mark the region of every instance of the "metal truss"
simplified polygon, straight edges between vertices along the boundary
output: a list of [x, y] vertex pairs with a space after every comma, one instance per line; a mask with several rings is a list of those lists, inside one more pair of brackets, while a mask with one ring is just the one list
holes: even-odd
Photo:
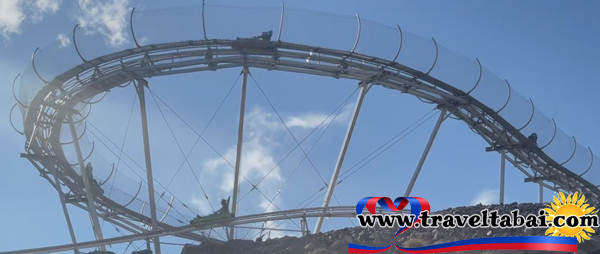
[[[172, 228], [163, 230], [125, 236], [106, 239], [96, 241], [80, 242], [80, 243], [24, 250], [4, 252], [0, 254], [37, 254], [57, 252], [69, 250], [76, 248], [83, 249], [102, 245], [115, 244], [164, 236], [180, 234], [185, 232], [202, 230], [220, 227], [240, 225], [264, 222], [297, 219], [331, 217], [356, 217], [356, 207], [352, 206], [341, 206], [337, 207], [331, 207], [324, 209], [320, 207], [314, 208], [299, 209], [275, 212], [252, 215], [236, 217], [234, 218], [217, 220], [207, 223], [198, 224]], [[378, 207], [375, 211], [379, 214], [398, 214], [395, 212], [390, 212]], [[403, 209], [402, 213], [410, 213], [410, 209]]]
[[[153, 77], [230, 68], [256, 68], [348, 79], [367, 84], [378, 85], [415, 96], [424, 101], [435, 104], [441, 109], [446, 110], [456, 118], [465, 122], [491, 145], [492, 151], [505, 151], [505, 158], [529, 177], [541, 177], [540, 184], [546, 188], [571, 192], [579, 191], [585, 194], [592, 203], [600, 200], [600, 190], [591, 183], [564, 167], [564, 162], [556, 162], [528, 140], [520, 131], [523, 127], [517, 128], [511, 125], [496, 112], [463, 91], [432, 77], [425, 73], [410, 68], [392, 61], [380, 59], [350, 51], [336, 50], [283, 42], [230, 40], [201, 40], [140, 46], [89, 60], [57, 76], [39, 91], [28, 107], [25, 119], [23, 132], [26, 137], [26, 157], [36, 166], [42, 175], [51, 182], [49, 175], [53, 175], [72, 192], [74, 202], [85, 208], [86, 192], [80, 177], [66, 159], [59, 139], [63, 123], [71, 114], [74, 106], [95, 96], [123, 86], [129, 82]], [[94, 193], [93, 197], [98, 217], [107, 218], [125, 225], [134, 221], [152, 225], [152, 231], [143, 233], [144, 238], [161, 236], [162, 232], [200, 241], [207, 241], [207, 237], [174, 227], [143, 215], [111, 200], [99, 193]], [[70, 246], [78, 248], [106, 244], [111, 241], [102, 240], [95, 243], [83, 243]], [[314, 213], [314, 217], [327, 215], [321, 207], [319, 211]], [[235, 218], [235, 223], [255, 220], [245, 219]], [[521, 168], [521, 163], [529, 164], [529, 170]], [[266, 215], [256, 215], [258, 221], [264, 220]], [[57, 171], [46, 170], [51, 168]]]

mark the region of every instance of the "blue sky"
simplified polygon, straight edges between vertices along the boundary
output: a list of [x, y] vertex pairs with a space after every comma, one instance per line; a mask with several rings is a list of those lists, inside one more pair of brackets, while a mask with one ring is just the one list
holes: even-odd
[[[600, 4], [595, 2], [529, 1], [478, 2], [474, 1], [381, 1], [376, 3], [360, 1], [311, 1], [286, 1], [286, 7], [334, 13], [345, 17], [334, 17], [296, 10], [285, 11], [290, 19], [281, 40], [347, 49], [354, 44], [355, 21], [352, 16], [359, 12], [365, 28], [359, 50], [384, 55], [397, 45], [386, 41], [394, 36], [364, 20], [373, 20], [427, 38], [434, 37], [439, 44], [472, 59], [478, 58], [485, 67], [502, 79], [507, 79], [513, 88], [526, 98], [532, 98], [537, 109], [554, 118], [564, 133], [576, 136], [579, 143], [597, 150], [600, 141], [594, 116], [600, 106], [596, 97], [600, 92], [594, 73], [600, 68], [598, 41]], [[120, 44], [119, 48], [133, 47], [128, 25], [129, 7], [146, 12], [138, 18], [136, 34], [142, 42], [164, 42], [184, 38], [202, 38], [198, 26], [190, 22], [198, 18], [199, 1], [80, 0], [76, 1], [42, 0], [11, 0], [0, 3], [0, 32], [3, 36], [0, 52], [0, 115], [7, 116], [0, 120], [0, 158], [3, 162], [4, 177], [0, 179], [1, 214], [0, 245], [3, 251], [68, 243], [70, 239], [56, 192], [19, 153], [23, 152], [24, 138], [13, 131], [7, 119], [12, 105], [11, 81], [30, 64], [30, 56], [36, 47], [43, 48], [63, 34], [69, 38], [74, 25], [78, 23], [103, 42]], [[484, 152], [486, 143], [459, 121], [449, 120], [444, 122], [413, 192], [430, 201], [433, 210], [472, 204], [478, 201], [497, 202], [500, 155]], [[251, 70], [252, 75], [298, 140], [302, 140], [316, 125], [354, 91], [357, 82], [296, 74]], [[164, 105], [158, 102], [184, 152], [188, 152], [204, 128], [224, 96], [239, 76], [239, 68], [207, 73], [197, 73], [150, 79], [151, 89], [190, 126], [192, 130]], [[302, 153], [297, 150], [279, 165], [258, 187], [270, 199], [281, 189], [275, 204], [282, 209], [293, 209], [323, 186], [320, 174], [328, 183], [355, 99], [355, 94], [308, 156], [315, 167], [304, 161], [285, 187], [281, 188], [302, 159]], [[341, 205], [354, 205], [357, 200], [366, 196], [400, 196], [404, 191], [435, 121], [435, 116], [338, 186], [335, 194]], [[379, 146], [429, 112], [433, 107], [407, 95], [375, 86], [366, 97], [342, 172], [346, 172]], [[248, 85], [243, 171], [251, 182], [257, 182], [296, 145], [251, 78]], [[222, 38], [258, 34], [263, 30], [245, 30], [237, 24], [272, 24], [278, 26], [280, 1], [219, 1], [220, 5], [271, 6], [265, 9], [238, 9], [235, 19], [223, 19], [234, 15], [215, 6], [207, 16], [208, 36]], [[184, 158], [151, 96], [147, 94], [154, 171], [156, 179], [166, 186]], [[232, 169], [201, 140], [191, 154], [189, 161], [216, 210], [219, 199], [230, 195]], [[133, 87], [114, 90], [91, 110], [90, 122], [115, 143], [122, 144], [134, 96]], [[234, 164], [241, 78], [203, 137], [230, 162]], [[134, 173], [145, 175], [133, 162], [143, 165], [139, 111], [136, 103], [123, 150], [134, 160], [125, 159], [120, 165], [115, 186], [128, 192], [135, 191], [140, 180]], [[168, 190], [198, 214], [211, 211], [188, 165], [184, 164]], [[523, 183], [523, 174], [508, 166], [506, 201], [533, 202], [537, 200], [537, 185]], [[100, 178], [108, 172], [108, 164], [118, 160], [94, 135], [89, 135], [99, 155], [93, 157]], [[87, 214], [76, 208], [69, 207], [79, 241], [92, 240], [93, 236]], [[411, 50], [427, 49], [432, 43], [426, 39], [421, 43], [408, 44], [400, 59], [416, 66], [428, 66], [427, 55], [410, 54]], [[433, 72], [456, 81], [471, 80], [473, 75], [468, 66], [443, 65]], [[267, 203], [259, 192], [253, 190], [240, 204], [240, 214], [260, 213]], [[492, 104], [502, 103], [502, 90], [489, 84], [473, 94]], [[84, 43], [93, 41], [81, 32], [80, 46], [83, 54], [89, 57], [116, 50], [109, 48], [96, 48]], [[511, 106], [504, 111], [507, 118], [519, 122], [526, 118], [530, 108]], [[348, 219], [325, 220], [324, 230], [353, 226]], [[324, 128], [320, 128], [301, 146], [307, 152]], [[106, 222], [103, 228], [106, 237], [120, 235]], [[570, 152], [555, 146], [550, 152], [562, 158]], [[165, 246], [166, 253], [179, 253], [180, 246]], [[241, 195], [248, 193], [249, 185], [242, 179]], [[121, 254], [127, 245], [114, 245], [113, 250]], [[309, 205], [314, 208], [322, 204], [322, 196]], [[42, 68], [52, 66], [52, 61], [41, 59]], [[12, 118], [21, 130], [20, 117], [15, 113]], [[295, 228], [293, 223], [287, 222], [280, 227]], [[303, 36], [314, 31], [321, 35], [314, 37]], [[450, 66], [460, 75], [449, 75]], [[237, 237], [243, 237], [247, 231], [240, 229]], [[172, 238], [164, 238], [168, 242], [183, 242]], [[524, 99], [515, 105], [528, 106]], [[169, 7], [170, 12], [153, 11]], [[84, 150], [90, 148], [89, 143], [83, 142]], [[546, 190], [546, 199], [553, 194]], [[183, 214], [191, 214], [180, 207]]]

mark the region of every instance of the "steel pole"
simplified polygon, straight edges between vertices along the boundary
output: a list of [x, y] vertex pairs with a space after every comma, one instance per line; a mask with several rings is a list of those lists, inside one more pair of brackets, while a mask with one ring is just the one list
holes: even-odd
[[[243, 138], [244, 121], [245, 113], [246, 95], [248, 74], [249, 73], [247, 65], [243, 67], [243, 81], [241, 99], [239, 119], [238, 135], [236, 157], [234, 178], [233, 193], [232, 214], [235, 218], [237, 211], [237, 207], [239, 187], [239, 178], [241, 163], [242, 154]], [[235, 229], [232, 224], [228, 233], [229, 239], [233, 240], [235, 235], [234, 231]]]
[[[146, 232], [138, 234], [128, 235], [122, 236], [96, 241], [81, 242], [76, 244], [70, 244], [37, 248], [4, 252], [1, 254], [41, 254], [57, 252], [69, 250], [76, 248], [84, 249], [101, 245], [123, 243], [160, 236], [165, 236], [178, 234], [184, 232], [206, 229], [208, 227], [200, 228], [197, 225], [185, 225], [187, 226], [176, 227], [164, 229], [152, 232]], [[324, 212], [322, 207], [316, 208], [311, 208], [299, 209], [276, 212], [238, 217], [229, 223], [236, 225], [258, 223], [268, 221], [286, 220], [303, 217], [309, 217], [311, 218], [327, 216], [336, 217], [350, 217], [354, 218], [356, 214], [355, 206], [346, 206], [342, 207], [331, 207]], [[389, 213], [381, 208], [377, 208], [377, 213]], [[403, 209], [401, 213], [409, 213], [409, 209]]]
[[[103, 240], [103, 235], [100, 226], [97, 213], [92, 189], [89, 176], [88, 177], [87, 172], [85, 169], [84, 160], [81, 151], [78, 137], [71, 114], [67, 114], [67, 120], [68, 120], [75, 149], [79, 165], [80, 173], [83, 179], [86, 195], [87, 202], [90, 216], [96, 240]], [[100, 250], [105, 251], [106, 249], [104, 245], [100, 245]]]
[[543, 189], [544, 191], [543, 181], [539, 181], [538, 186], [539, 184], [538, 191], [538, 203], [543, 203]]
[[[138, 79], [137, 90], [140, 103], [140, 109], [142, 125], [144, 147], [146, 168], [148, 187], [148, 191], [150, 207], [151, 217], [151, 231], [157, 230], [157, 221], [156, 206], [153, 179], [149, 138], [146, 107], [144, 88], [149, 83], [143, 79]], [[161, 254], [160, 247], [159, 237], [153, 238], [154, 246], [154, 253]]]
[[[52, 168], [52, 173], [54, 176], [55, 183], [55, 187], [57, 190], [61, 202], [61, 206], [66, 220], [68, 229], [73, 243], [76, 244], [77, 242], [75, 234], [70, 217], [68, 210], [65, 203], [64, 194], [61, 189], [59, 180], [58, 179], [57, 175], [58, 171], [54, 168]], [[79, 253], [79, 249], [74, 249], [74, 253], [77, 254]]]
[[[340, 171], [344, 161], [348, 146], [350, 142], [355, 125], [365, 96], [369, 89], [371, 88], [372, 84], [364, 81], [359, 84], [360, 90], [354, 110], [352, 118], [350, 122], [342, 145], [335, 168], [334, 169], [327, 191], [324, 202], [322, 208], [327, 208], [328, 207], [335, 188], [336, 186]], [[321, 229], [324, 218], [319, 216], [315, 228], [314, 233], [319, 233]]]
[[499, 204], [504, 204], [505, 188], [505, 161], [506, 163], [505, 154], [505, 150], [501, 150], [500, 155], [501, 153], [501, 161], [500, 178]]
[[442, 122], [445, 120], [446, 116], [447, 109], [443, 108], [440, 113], [439, 117], [432, 132], [424, 151], [410, 181], [408, 186], [404, 195], [404, 197], [409, 197], [410, 194], [418, 177], [426, 159], [440, 127]]

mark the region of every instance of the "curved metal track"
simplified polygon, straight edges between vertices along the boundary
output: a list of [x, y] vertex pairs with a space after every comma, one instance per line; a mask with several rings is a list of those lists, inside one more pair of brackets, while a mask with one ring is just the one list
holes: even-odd
[[[216, 220], [209, 223], [205, 223], [185, 226], [133, 235], [111, 238], [98, 241], [80, 242], [82, 243], [55, 246], [7, 252], [1, 252], [0, 254], [37, 254], [70, 250], [77, 248], [81, 249], [103, 245], [122, 243], [156, 237], [180, 234], [185, 232], [237, 225], [249, 224], [254, 223], [305, 218], [324, 217], [356, 217], [356, 207], [352, 206], [341, 206], [339, 207], [330, 207], [325, 209], [321, 207], [315, 208], [298, 209], [244, 216], [227, 219]], [[382, 214], [389, 214], [393, 213], [380, 208], [376, 208], [377, 213]], [[404, 208], [403, 213], [408, 213], [411, 211]]]
[[[24, 123], [24, 131], [27, 142], [25, 155], [48, 181], [56, 185], [49, 176], [56, 170], [61, 183], [68, 187], [72, 193], [73, 204], [86, 209], [85, 194], [81, 178], [66, 159], [59, 139], [63, 122], [74, 106], [99, 94], [108, 92], [132, 81], [151, 77], [232, 68], [247, 67], [341, 78], [371, 83], [413, 95], [447, 109], [455, 119], [461, 119], [493, 147], [500, 146], [513, 157], [508, 160], [529, 176], [542, 176], [554, 185], [544, 184], [548, 189], [572, 192], [579, 191], [587, 195], [592, 203], [600, 200], [600, 190], [592, 184], [555, 161], [537, 147], [517, 128], [511, 125], [496, 112], [461, 90], [428, 75], [435, 65], [426, 74], [392, 61], [384, 60], [350, 51], [335, 50], [283, 42], [230, 40], [202, 40], [141, 46], [89, 60], [57, 76], [39, 91], [29, 105]], [[94, 199], [100, 217], [120, 223], [140, 232], [146, 231], [130, 222], [134, 221], [150, 224], [150, 218], [116, 203], [97, 192]], [[162, 223], [157, 226], [164, 232], [191, 239], [202, 241], [206, 237]], [[533, 174], [521, 167], [523, 163], [529, 166]], [[210, 49], [211, 58], [206, 57]], [[308, 58], [315, 61], [307, 62]], [[149, 234], [139, 239], [147, 238]]]

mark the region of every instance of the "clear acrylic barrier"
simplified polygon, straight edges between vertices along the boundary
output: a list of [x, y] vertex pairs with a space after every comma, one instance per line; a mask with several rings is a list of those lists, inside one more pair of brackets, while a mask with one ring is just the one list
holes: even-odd
[[425, 73], [429, 71], [434, 64], [436, 56], [436, 47], [434, 41], [430, 38], [426, 38], [418, 36], [403, 30], [402, 33], [402, 47], [399, 55], [396, 61], [397, 62], [411, 68]]
[[506, 105], [499, 113], [500, 117], [501, 116], [510, 123], [516, 128], [519, 129], [524, 127], [530, 123], [529, 120], [531, 119], [534, 112], [534, 107], [528, 99], [519, 94], [511, 88], [510, 97]]
[[538, 136], [537, 142], [539, 147], [542, 148], [549, 145], [552, 140], [553, 143], [553, 137], [555, 134], [555, 126], [552, 120], [545, 115], [536, 107], [534, 113], [533, 118], [529, 124], [524, 128], [520, 131], [523, 135], [528, 136], [534, 133]]
[[[109, 197], [115, 202], [121, 205], [127, 205], [126, 207], [131, 210], [150, 217], [150, 210], [147, 184], [142, 183], [140, 190], [140, 182], [144, 182], [145, 173], [141, 172], [143, 175], [132, 173], [132, 169], [122, 161], [119, 168], [116, 167], [116, 163], [111, 163], [97, 151], [99, 148], [98, 139], [93, 146], [92, 141], [88, 138], [90, 133], [82, 134], [85, 127], [81, 122], [76, 125], [77, 134], [80, 138], [79, 142], [82, 154], [84, 157], [84, 164], [91, 163], [93, 169], [92, 173], [95, 180], [100, 184], [105, 196]], [[160, 199], [161, 193], [155, 190], [155, 198], [157, 205], [157, 217], [159, 220], [164, 217], [164, 222], [173, 225], [179, 225], [183, 222], [189, 221], [193, 216], [190, 212], [183, 207], [179, 201], [173, 201], [173, 207], [167, 216], [163, 216], [169, 208], [170, 194], [166, 194]], [[69, 162], [74, 165], [73, 167], [79, 175], [80, 174], [78, 162], [73, 143], [63, 145], [63, 150]], [[64, 132], [63, 136], [69, 136], [62, 143], [71, 143], [70, 130]], [[68, 124], [64, 124], [62, 128], [69, 128]]]
[[590, 166], [592, 162], [592, 155], [589, 150], [585, 147], [579, 144], [577, 144], [575, 153], [571, 160], [564, 164], [564, 166], [573, 172], [577, 174], [583, 174]]
[[[64, 155], [68, 162], [72, 165], [78, 165], [78, 159], [76, 155], [70, 126], [68, 122], [67, 123], [63, 122], [61, 131], [60, 135], [60, 139]], [[90, 130], [87, 130], [85, 125], [81, 123], [76, 123], [74, 124], [77, 135], [79, 139], [79, 144], [81, 148], [81, 152], [84, 159], [88, 156], [91, 151], [91, 143], [88, 137], [89, 133], [86, 133]], [[74, 122], [79, 121], [73, 118]], [[75, 172], [80, 173], [79, 170]]]
[[276, 41], [278, 37], [281, 17], [281, 8], [236, 7], [217, 5], [207, 5], [205, 7], [205, 18], [207, 34], [207, 39], [229, 39], [233, 40], [237, 38], [251, 38], [260, 35], [262, 32], [273, 31], [271, 41]]
[[359, 42], [354, 52], [387, 60], [393, 61], [399, 49], [400, 43], [400, 32], [397, 27], [387, 26], [377, 22], [361, 18], [361, 30]]
[[[142, 184], [139, 194], [135, 196], [140, 185], [133, 180], [123, 175], [116, 173], [107, 183], [102, 186], [104, 190], [104, 195], [108, 197], [112, 200], [121, 205], [127, 205], [126, 207], [131, 210], [139, 213], [150, 218], [150, 205], [148, 195], [148, 188], [146, 184]], [[172, 225], [179, 225], [186, 224], [195, 216], [181, 204], [181, 202], [175, 199], [170, 210], [168, 208], [171, 195], [166, 194], [161, 198], [161, 193], [155, 191], [155, 196], [157, 212], [157, 220], [160, 220], [164, 218], [163, 222]], [[136, 188], [133, 191], [122, 188], [127, 185], [131, 185]], [[168, 209], [168, 215], [164, 216]]]
[[[94, 171], [97, 171], [94, 176], [100, 181], [107, 181], [102, 187], [104, 190], [104, 195], [111, 198], [114, 201], [122, 205], [127, 205], [127, 208], [144, 215], [150, 218], [150, 209], [148, 191], [148, 187], [144, 180], [145, 172], [138, 172], [139, 177], [130, 177], [132, 169], [122, 163], [119, 168], [116, 168], [111, 176], [110, 174], [112, 170], [113, 164], [108, 164], [106, 160], [99, 155], [96, 155], [89, 159], [94, 165]], [[163, 222], [173, 225], [178, 225], [189, 220], [194, 217], [187, 209], [182, 206], [180, 200], [174, 200], [173, 207], [165, 217]], [[161, 220], [168, 209], [171, 195], [166, 192], [161, 199], [161, 193], [155, 187], [155, 198], [157, 210], [157, 219]]]
[[600, 159], [596, 156], [594, 156], [594, 160], [591, 169], [586, 172], [582, 176], [583, 178], [592, 183], [596, 185], [600, 184]]
[[509, 97], [508, 91], [508, 86], [505, 81], [501, 79], [494, 74], [486, 68], [482, 66], [482, 74], [481, 79], [478, 86], [472, 91], [470, 95], [484, 104], [494, 111], [500, 110], [505, 104]]
[[49, 82], [53, 80], [57, 76], [74, 67], [82, 62], [76, 53], [74, 45], [70, 39], [65, 39], [69, 41], [56, 41], [38, 52], [35, 57], [35, 65], [38, 72], [43, 79]]
[[[78, 28], [75, 33], [76, 44], [82, 56], [85, 60], [90, 61], [98, 57], [110, 54], [129, 48], [135, 47], [135, 45], [132, 41], [130, 34], [129, 29], [126, 30], [127, 41], [122, 44], [112, 44], [106, 36], [99, 32], [86, 28]], [[84, 63], [80, 60], [74, 63], [72, 67]]]
[[566, 162], [570, 158], [574, 151], [575, 147], [575, 143], [572, 137], [568, 135], [559, 129], [556, 134], [552, 143], [542, 150], [559, 164]]
[[469, 59], [463, 55], [462, 55], [450, 50], [443, 46], [438, 44], [438, 58], [434, 68], [429, 75], [436, 78], [465, 92], [467, 92], [474, 88], [480, 76], [480, 68], [477, 62]]
[[358, 30], [358, 22], [356, 16], [336, 16], [320, 12], [288, 8], [286, 6], [284, 17], [281, 41], [299, 44], [304, 44], [317, 47], [350, 51], [353, 47], [356, 41]]
[[[285, 8], [281, 41], [319, 47], [350, 51], [356, 42], [358, 27], [356, 16], [340, 16], [305, 10]], [[558, 163], [563, 163], [566, 168], [583, 177], [594, 184], [600, 184], [600, 158], [591, 155], [584, 145], [585, 140], [579, 140], [576, 148], [571, 136], [559, 129], [555, 130], [553, 122], [536, 107], [533, 118], [521, 131], [526, 137], [535, 132], [538, 136], [538, 144], [548, 156]], [[138, 12], [134, 14], [134, 28], [138, 41], [141, 45], [203, 39], [202, 6], [175, 9]], [[234, 39], [238, 37], [251, 37], [268, 30], [273, 30], [272, 40], [276, 40], [279, 35], [281, 9], [277, 7], [265, 8], [250, 8], [206, 5], [207, 38], [212, 39]], [[89, 129], [80, 139], [81, 149], [86, 163], [91, 162], [94, 168], [94, 176], [99, 183], [108, 180], [102, 187], [110, 199], [139, 213], [146, 202], [145, 216], [149, 216], [147, 184], [142, 184], [140, 192], [136, 194], [145, 175], [137, 176], [123, 166], [111, 175], [113, 165], [117, 162], [116, 158], [107, 159], [96, 151], [101, 144], [96, 143], [93, 154], [87, 158], [92, 149]], [[478, 62], [469, 59], [438, 44], [438, 60], [430, 75], [465, 92], [473, 88], [480, 76]], [[394, 26], [387, 26], [368, 20], [362, 20], [361, 36], [355, 52], [393, 61], [399, 45], [399, 31]], [[35, 58], [36, 68], [43, 79], [50, 81], [60, 74], [82, 63], [75, 49], [71, 35], [68, 44], [64, 37], [39, 50]], [[403, 31], [402, 48], [396, 62], [425, 73], [433, 66], [436, 55], [435, 45], [431, 39], [422, 38]], [[483, 67], [478, 87], [470, 94], [475, 98], [493, 110], [499, 111], [508, 99], [508, 84]], [[78, 47], [83, 57], [88, 60], [134, 46], [132, 37], [128, 38], [129, 42], [121, 45], [111, 45], [105, 35], [85, 29], [78, 29], [75, 35]], [[511, 88], [511, 97], [506, 107], [499, 114], [516, 128], [521, 128], [530, 120], [532, 109], [529, 100]], [[36, 94], [45, 84], [36, 74], [30, 63], [21, 75], [18, 89], [20, 102], [29, 105]], [[173, 204], [174, 208], [163, 222], [175, 225], [185, 224], [195, 215], [177, 199]], [[83, 114], [74, 116], [78, 137], [84, 132], [83, 118], [91, 109], [91, 105], [80, 103], [74, 107]], [[171, 195], [167, 193], [161, 198], [162, 191], [156, 193], [160, 218], [166, 212]], [[68, 161], [74, 164], [74, 169], [79, 173], [76, 154], [72, 144], [64, 144], [63, 149]], [[60, 136], [63, 143], [72, 141], [69, 125], [65, 122]], [[27, 109], [21, 106], [24, 117]], [[588, 170], [593, 160], [592, 168]], [[511, 86], [518, 87], [518, 83]]]
[[133, 29], [138, 43], [142, 46], [146, 45], [194, 40], [200, 40], [204, 39], [204, 30], [202, 22], [202, 7], [196, 5], [177, 8], [156, 10], [134, 11], [133, 20]]
[[[77, 63], [81, 63], [81, 61], [77, 55], [72, 42], [70, 38], [63, 38], [65, 39], [55, 41], [37, 51], [33, 60], [35, 62], [29, 62], [25, 70], [21, 75], [18, 100], [25, 105], [29, 105], [37, 93], [47, 84], [43, 81], [50, 82], [58, 75], [74, 67]], [[26, 110], [22, 108], [23, 117], [26, 113]], [[33, 64], [35, 64], [35, 68], [34, 70]]]
[[[29, 62], [26, 68], [22, 74], [20, 78], [20, 84], [18, 88], [19, 93], [18, 97], [20, 102], [28, 106], [30, 105], [32, 100], [34, 99], [36, 95], [46, 84], [40, 79], [36, 75], [31, 62]], [[25, 118], [26, 110], [22, 108], [22, 113]]]

